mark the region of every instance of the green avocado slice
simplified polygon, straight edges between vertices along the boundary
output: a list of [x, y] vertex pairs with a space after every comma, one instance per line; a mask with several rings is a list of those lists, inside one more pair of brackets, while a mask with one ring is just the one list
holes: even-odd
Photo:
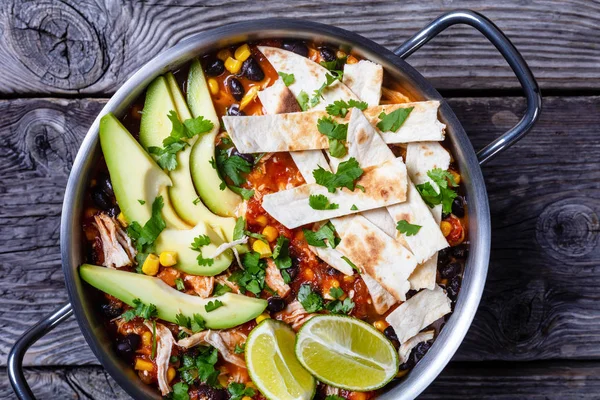
[[[206, 322], [206, 327], [210, 329], [225, 329], [234, 327], [256, 318], [264, 311], [267, 305], [267, 300], [230, 293], [215, 297], [205, 299], [180, 292], [170, 287], [159, 278], [87, 264], [83, 264], [78, 270], [82, 279], [96, 288], [115, 297], [131, 306], [134, 306], [133, 299], [139, 299], [146, 304], [154, 304], [157, 308], [159, 318], [177, 324], [176, 315], [180, 313], [192, 319], [194, 314], [200, 314]], [[216, 298], [224, 304], [212, 312], [206, 312], [205, 305]]]

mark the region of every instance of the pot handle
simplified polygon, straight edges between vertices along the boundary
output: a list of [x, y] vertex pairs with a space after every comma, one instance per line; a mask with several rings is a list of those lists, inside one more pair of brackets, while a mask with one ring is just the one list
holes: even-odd
[[63, 304], [60, 308], [45, 317], [28, 330], [16, 341], [8, 355], [7, 367], [9, 379], [15, 393], [20, 400], [35, 400], [35, 397], [26, 381], [24, 374], [22, 365], [24, 356], [29, 347], [43, 336], [48, 333], [58, 325], [72, 315], [73, 311], [71, 304], [68, 302]]
[[457, 24], [465, 24], [475, 28], [485, 36], [497, 49], [508, 63], [518, 79], [525, 93], [527, 104], [525, 114], [517, 124], [501, 136], [490, 143], [477, 153], [480, 164], [484, 164], [525, 136], [532, 127], [539, 117], [542, 103], [539, 87], [527, 64], [521, 55], [511, 42], [497, 26], [482, 14], [469, 10], [456, 10], [442, 15], [436, 19], [393, 51], [402, 58], [406, 58], [447, 28]]

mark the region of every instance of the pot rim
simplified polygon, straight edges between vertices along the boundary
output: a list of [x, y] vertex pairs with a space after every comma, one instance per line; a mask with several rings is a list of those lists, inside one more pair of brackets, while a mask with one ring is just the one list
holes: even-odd
[[77, 271], [82, 259], [82, 237], [80, 223], [83, 196], [89, 172], [99, 153], [98, 134], [99, 120], [105, 114], [112, 111], [119, 116], [155, 77], [202, 54], [207, 50], [238, 42], [260, 38], [295, 38], [349, 45], [366, 58], [382, 64], [387, 73], [410, 84], [420, 97], [440, 101], [440, 118], [446, 125], [469, 201], [469, 252], [459, 296], [453, 313], [423, 359], [398, 383], [387, 388], [379, 399], [412, 399], [419, 395], [443, 369], [457, 350], [471, 324], [480, 301], [488, 269], [491, 238], [491, 228], [488, 199], [481, 169], [474, 150], [462, 126], [447, 103], [428, 81], [406, 62], [384, 47], [355, 33], [328, 25], [294, 19], [269, 18], [229, 24], [190, 36], [146, 63], [122, 85], [103, 108], [87, 133], [75, 158], [66, 189], [62, 212], [60, 236], [62, 262], [68, 294], [79, 325], [88, 344], [103, 366], [127, 393], [135, 398], [160, 398], [155, 391], [146, 385], [140, 385], [132, 368], [116, 357], [102, 325], [96, 319], [83, 285]]

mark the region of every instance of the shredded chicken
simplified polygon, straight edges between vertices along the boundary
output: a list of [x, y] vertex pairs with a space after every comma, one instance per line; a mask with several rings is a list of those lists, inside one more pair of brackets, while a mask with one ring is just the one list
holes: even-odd
[[340, 391], [340, 389], [327, 385], [325, 385], [325, 395], [328, 396], [335, 396], [339, 395]]
[[281, 298], [285, 297], [290, 292], [291, 288], [284, 281], [281, 272], [274, 263], [273, 259], [269, 258], [267, 261], [266, 275], [265, 280], [269, 288], [274, 289]]
[[136, 255], [136, 251], [132, 244], [130, 239], [122, 228], [117, 220], [103, 213], [94, 216], [95, 223], [94, 224], [99, 231], [104, 257], [103, 265], [110, 268], [120, 268], [126, 266], [132, 265]]
[[234, 293], [240, 293], [239, 288], [235, 283], [228, 280], [228, 279], [231, 275], [232, 274], [228, 271], [224, 273], [214, 277], [215, 279], [215, 283], [219, 283], [219, 284], [227, 286], [232, 289], [233, 294]]
[[244, 383], [251, 382], [246, 368], [239, 367], [235, 365], [220, 366], [220, 376], [225, 376], [229, 383], [235, 382], [236, 383]]
[[401, 364], [405, 363], [408, 359], [411, 353], [412, 349], [416, 347], [419, 343], [428, 341], [434, 338], [434, 330], [429, 330], [425, 331], [419, 333], [401, 345], [399, 349], [399, 363]]
[[[167, 373], [169, 366], [169, 362], [171, 355], [172, 347], [175, 343], [175, 341], [170, 330], [165, 326], [159, 323], [156, 324], [157, 347], [156, 354], [157, 376], [159, 387], [163, 396], [165, 396], [172, 391], [168, 382]], [[148, 329], [153, 330], [153, 326], [151, 322], [146, 320], [144, 323]]]
[[288, 305], [285, 309], [276, 315], [276, 319], [278, 319], [292, 326], [292, 327], [297, 332], [300, 328], [307, 320], [316, 315], [316, 314], [307, 313], [299, 301], [294, 301]]
[[211, 258], [215, 258], [220, 255], [227, 250], [233, 248], [238, 245], [240, 244], [244, 244], [248, 242], [248, 238], [249, 237], [245, 236], [240, 239], [229, 242], [224, 243], [219, 246], [218, 246]]
[[208, 330], [196, 333], [189, 337], [180, 340], [177, 345], [184, 348], [191, 348], [198, 345], [210, 345], [216, 348], [223, 358], [227, 361], [240, 367], [246, 368], [246, 365], [243, 356], [235, 353], [235, 348], [236, 344], [240, 345], [246, 341], [246, 335], [234, 329], [228, 330]]
[[187, 275], [184, 277], [184, 281], [190, 284], [197, 295], [202, 298], [207, 298], [211, 296], [213, 290], [215, 279], [211, 276], [201, 276]]

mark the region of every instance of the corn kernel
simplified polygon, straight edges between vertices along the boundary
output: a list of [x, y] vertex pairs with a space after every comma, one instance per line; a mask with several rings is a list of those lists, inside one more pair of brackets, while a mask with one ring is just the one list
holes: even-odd
[[451, 170], [449, 170], [450, 173], [453, 177], [454, 181], [457, 185], [460, 184], [461, 180], [461, 176], [458, 172]]
[[237, 74], [240, 70], [242, 66], [243, 62], [235, 59], [231, 57], [228, 57], [224, 63], [225, 67], [229, 72], [233, 74]]
[[256, 252], [260, 254], [260, 258], [266, 258], [271, 256], [272, 254], [271, 250], [268, 244], [265, 243], [261, 240], [257, 240], [252, 244], [252, 249]]
[[255, 221], [260, 225], [264, 227], [265, 226], [267, 225], [268, 221], [266, 216], [265, 215], [261, 215], [257, 217]]
[[334, 279], [334, 280], [331, 281], [331, 287], [338, 288], [340, 287], [340, 285], [339, 281]]
[[446, 221], [442, 221], [440, 224], [440, 228], [444, 236], [445, 237], [446, 237], [451, 233], [452, 229], [452, 225], [450, 222]]
[[216, 95], [219, 93], [219, 87], [218, 82], [213, 78], [209, 78], [208, 81], [209, 91], [210, 89], [211, 94]]
[[347, 59], [347, 63], [350, 64], [354, 64], [358, 63], [358, 61], [354, 56], [350, 55], [349, 55]]
[[352, 392], [350, 396], [350, 399], [353, 400], [367, 400], [367, 396], [365, 392]]
[[343, 58], [347, 56], [347, 55], [344, 51], [338, 50], [336, 53], [337, 58]]
[[387, 328], [387, 323], [383, 320], [379, 320], [375, 322], [373, 324], [376, 329], [382, 332]]
[[258, 324], [263, 321], [271, 318], [269, 314], [267, 313], [261, 313], [255, 320], [257, 324]]
[[159, 258], [160, 264], [164, 266], [169, 267], [175, 265], [177, 262], [177, 252], [171, 251], [164, 251], [160, 253]]
[[263, 229], [262, 233], [270, 243], [274, 241], [278, 238], [279, 234], [277, 230], [277, 229], [272, 226], [267, 226]]
[[135, 362], [134, 370], [149, 371], [153, 371], [155, 365], [151, 362], [140, 358], [137, 358]]
[[246, 387], [251, 388], [255, 390], [258, 390], [256, 386], [253, 382], [248, 382], [247, 384], [246, 382]]
[[152, 333], [148, 331], [147, 331], [142, 334], [142, 343], [144, 347], [148, 347], [152, 345]]
[[253, 400], [252, 397], [246, 396], [245, 396], [241, 399], [244, 400]]
[[150, 253], [147, 257], [143, 264], [142, 269], [144, 273], [144, 274], [153, 276], [157, 274], [159, 269], [159, 257], [154, 254]]
[[167, 371], [167, 378], [168, 382], [170, 382], [174, 379], [176, 375], [176, 371], [173, 367], [169, 367]]
[[243, 97], [240, 103], [239, 109], [242, 110], [251, 102], [256, 98], [259, 91], [259, 86], [254, 86], [249, 89]]
[[236, 59], [243, 62], [244, 61], [250, 57], [251, 53], [249, 46], [245, 44], [236, 49], [234, 55], [235, 59]]
[[228, 49], [221, 49], [217, 54], [217, 58], [223, 61], [225, 61], [230, 57], [232, 57], [232, 54], [230, 50]]
[[348, 275], [344, 276], [343, 280], [346, 282], [351, 283], [355, 281], [355, 276], [353, 275]]
[[314, 278], [314, 271], [312, 269], [308, 268], [304, 270], [304, 275], [306, 279], [310, 280]]
[[219, 384], [224, 387], [227, 387], [228, 385], [228, 379], [226, 374], [221, 374], [223, 375], [219, 375], [218, 380]]
[[117, 218], [119, 222], [120, 222], [122, 226], [127, 227], [128, 225], [128, 223], [123, 213], [124, 212], [120, 212]]

